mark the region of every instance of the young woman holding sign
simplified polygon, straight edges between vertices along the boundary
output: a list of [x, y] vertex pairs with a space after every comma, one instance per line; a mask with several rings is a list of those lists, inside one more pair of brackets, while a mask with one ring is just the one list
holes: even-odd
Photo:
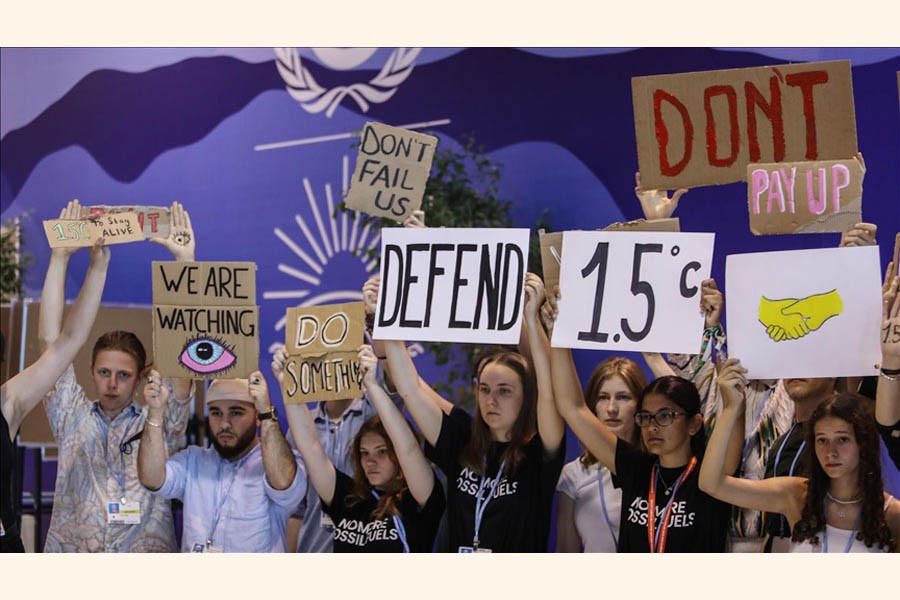
[[701, 488], [720, 500], [744, 507], [785, 515], [791, 527], [793, 552], [868, 552], [895, 551], [900, 537], [900, 503], [883, 491], [880, 463], [880, 448], [873, 418], [864, 410], [858, 395], [850, 393], [840, 394], [818, 406], [806, 425], [805, 438], [808, 446], [816, 450], [809, 469], [810, 477], [776, 477], [760, 480], [745, 480], [726, 475], [725, 457], [730, 438], [740, 437], [732, 434], [739, 414], [743, 414], [744, 392], [747, 382], [739, 360], [731, 358], [719, 368], [718, 383], [724, 407], [710, 441], [708, 452], [700, 473]]
[[[176, 551], [174, 523], [169, 502], [155, 497], [140, 484], [137, 473], [137, 446], [144, 426], [163, 428], [169, 452], [173, 453], [184, 445], [191, 395], [191, 380], [181, 379], [170, 382], [177, 402], [171, 402], [165, 419], [160, 424], [146, 419], [146, 410], [134, 401], [139, 384], [149, 370], [145, 349], [137, 337], [129, 331], [106, 332], [97, 340], [92, 353], [91, 374], [99, 396], [98, 401], [90, 401], [76, 379], [74, 369], [70, 364], [45, 398], [45, 406], [52, 430], [59, 444], [59, 461], [51, 522], [44, 550], [51, 552], [145, 552]], [[77, 248], [53, 248], [45, 280], [40, 308], [39, 337], [42, 344], [49, 345], [58, 337], [64, 304], [64, 284], [69, 258]], [[169, 249], [178, 261], [194, 260], [195, 243], [189, 217], [179, 203], [173, 203], [171, 210], [171, 232], [167, 239], [150, 238]], [[77, 219], [81, 217], [81, 206], [75, 199], [63, 210], [60, 218]]]
[[[494, 351], [482, 357], [476, 368], [476, 410], [472, 416], [439, 396], [420, 379], [402, 341], [384, 341], [384, 346], [391, 377], [427, 442], [426, 455], [440, 467], [448, 478], [448, 536], [451, 552], [546, 552], [553, 492], [565, 457], [564, 426], [554, 406], [548, 364], [535, 364], [534, 369], [522, 355], [509, 351]], [[528, 273], [525, 283], [524, 325], [532, 351], [538, 346], [546, 350], [549, 344], [536, 315], [543, 297], [543, 284], [537, 275]]]
[[[730, 507], [703, 492], [697, 486], [697, 474], [704, 455], [705, 443], [699, 394], [692, 383], [679, 377], [667, 376], [656, 379], [640, 393], [634, 418], [647, 453], [618, 437], [615, 432], [586, 406], [570, 349], [551, 348], [550, 359], [554, 395], [560, 413], [584, 445], [614, 476], [613, 483], [622, 491], [618, 552], [724, 552]], [[543, 313], [550, 326], [558, 318], [559, 309], [555, 298], [550, 297]], [[730, 471], [736, 470], [739, 460], [742, 440], [736, 439], [729, 449]]]
[[[352, 443], [353, 477], [337, 470], [319, 442], [317, 428], [305, 403], [286, 404], [286, 411], [294, 441], [304, 460], [309, 479], [322, 501], [324, 511], [334, 523], [334, 552], [431, 552], [445, 502], [443, 490], [408, 423], [377, 380], [377, 359], [371, 347], [366, 345], [359, 347], [359, 363], [365, 391], [378, 413], [363, 424]], [[287, 352], [282, 345], [275, 353], [272, 368], [278, 380], [282, 381]]]

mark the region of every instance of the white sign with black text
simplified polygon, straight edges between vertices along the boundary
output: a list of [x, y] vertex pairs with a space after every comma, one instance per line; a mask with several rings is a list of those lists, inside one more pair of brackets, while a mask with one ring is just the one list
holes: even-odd
[[551, 341], [554, 347], [632, 351], [698, 353], [701, 344], [704, 320], [699, 311], [700, 282], [710, 276], [715, 233], [568, 231], [564, 234], [560, 279], [560, 312]]
[[386, 228], [381, 230], [381, 285], [373, 335], [374, 339], [510, 344], [518, 344], [524, 298], [524, 278], [527, 271], [529, 229], [429, 228]]

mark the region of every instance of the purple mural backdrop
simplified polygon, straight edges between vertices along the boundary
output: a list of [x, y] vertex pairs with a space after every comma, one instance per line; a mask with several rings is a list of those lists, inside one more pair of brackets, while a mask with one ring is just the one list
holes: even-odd
[[[57, 217], [65, 202], [76, 197], [84, 204], [167, 205], [177, 199], [189, 209], [197, 236], [197, 260], [256, 261], [262, 358], [272, 344], [283, 339], [286, 307], [361, 299], [360, 287], [375, 265], [355, 251], [378, 245], [379, 232], [349, 215], [331, 216], [347, 187], [355, 156], [353, 133], [370, 119], [438, 135], [441, 146], [458, 144], [470, 134], [502, 168], [501, 197], [511, 200], [516, 226], [532, 227], [544, 210], [553, 230], [597, 228], [642, 216], [633, 191], [637, 161], [630, 79], [635, 76], [783, 64], [788, 62], [851, 59], [859, 147], [867, 163], [862, 217], [878, 225], [883, 267], [888, 262], [894, 232], [900, 230], [900, 116], [897, 80], [899, 49], [783, 49], [663, 48], [643, 49], [485, 48], [215, 49], [163, 48], [4, 48], [0, 50], [0, 195], [3, 219], [25, 216], [26, 250], [36, 258], [26, 278], [26, 295], [38, 297], [49, 255], [40, 221]], [[748, 227], [745, 183], [693, 189], [683, 197], [676, 213], [683, 230], [716, 232], [713, 274], [723, 289], [725, 256], [734, 253], [837, 246], [839, 234], [754, 237]], [[148, 243], [114, 247], [105, 302], [151, 304], [150, 260], [169, 260], [165, 249]], [[68, 273], [67, 298], [73, 298], [87, 266], [87, 252], [75, 256]], [[583, 378], [604, 353], [579, 351], [575, 357]], [[419, 357], [426, 378], [439, 376], [429, 357]], [[577, 454], [577, 444], [569, 443], [569, 455]]]

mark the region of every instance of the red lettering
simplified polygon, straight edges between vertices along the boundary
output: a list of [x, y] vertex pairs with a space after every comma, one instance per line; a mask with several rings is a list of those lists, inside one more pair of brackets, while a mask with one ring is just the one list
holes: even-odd
[[[677, 98], [661, 89], [656, 89], [653, 96], [655, 128], [659, 149], [660, 169], [662, 174], [668, 176], [674, 176], [682, 172], [690, 160], [692, 152], [693, 132], [692, 122], [686, 108]], [[668, 130], [662, 116], [662, 104], [664, 100], [677, 109], [681, 116], [684, 133], [684, 154], [680, 161], [674, 165], [669, 162], [667, 148], [669, 137]]]
[[[706, 115], [707, 154], [710, 166], [725, 167], [732, 165], [737, 160], [740, 140], [737, 111], [737, 97], [735, 89], [730, 85], [709, 86], [704, 92], [704, 104]], [[716, 123], [711, 104], [711, 98], [720, 95], [724, 95], [728, 102], [731, 152], [729, 156], [724, 158], [719, 158], [717, 150]]]
[[158, 226], [157, 221], [160, 214], [161, 213], [156, 212], [152, 213], [146, 213], [146, 216], [150, 219], [151, 227], [151, 232], [156, 233], [158, 232]]
[[816, 160], [818, 156], [816, 126], [813, 93], [813, 86], [828, 82], [828, 73], [823, 70], [788, 74], [785, 78], [787, 85], [799, 87], [802, 93], [803, 109], [806, 127], [806, 160]]
[[781, 162], [785, 155], [785, 146], [784, 127], [780, 87], [777, 77], [773, 75], [769, 80], [770, 88], [770, 99], [768, 103], [758, 88], [753, 83], [746, 81], [744, 87], [745, 91], [748, 129], [748, 138], [750, 162], [760, 162], [761, 154], [758, 138], [756, 114], [756, 108], [760, 108], [765, 116], [769, 119], [772, 129], [773, 154], [772, 161]]

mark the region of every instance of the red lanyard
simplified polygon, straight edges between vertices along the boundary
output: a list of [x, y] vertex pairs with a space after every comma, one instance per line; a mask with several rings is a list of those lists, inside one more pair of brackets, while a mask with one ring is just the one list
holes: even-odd
[[674, 484], [670, 498], [666, 506], [657, 535], [655, 522], [656, 492], [656, 483], [658, 463], [654, 465], [651, 471], [648, 505], [648, 540], [651, 553], [663, 553], [665, 549], [670, 515], [675, 497], [681, 484], [690, 474], [697, 465], [697, 457], [693, 455], [687, 466]]

